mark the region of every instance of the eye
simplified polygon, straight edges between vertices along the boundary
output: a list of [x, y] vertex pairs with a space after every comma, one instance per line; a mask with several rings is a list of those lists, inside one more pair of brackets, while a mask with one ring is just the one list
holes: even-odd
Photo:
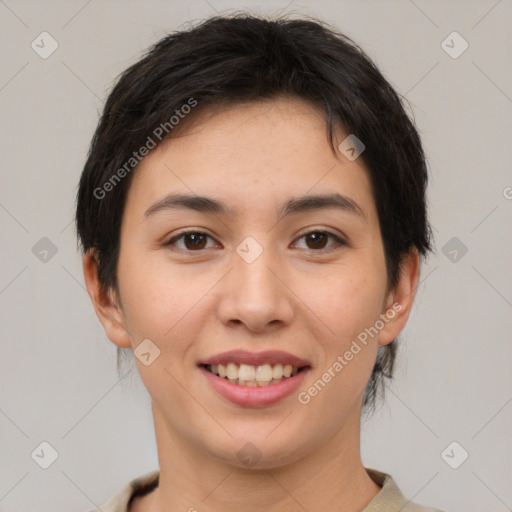
[[[331, 232], [317, 230], [302, 235], [296, 240], [306, 240], [307, 247], [304, 249], [311, 250], [315, 252], [323, 251], [328, 252], [334, 250], [338, 247], [348, 245], [345, 241]], [[191, 230], [182, 233], [169, 240], [165, 245], [168, 246], [173, 246], [181, 250], [189, 252], [197, 252], [208, 248], [207, 245], [207, 239], [214, 240], [211, 236], [204, 232]], [[329, 239], [333, 240], [334, 244], [329, 247], [325, 247]]]
[[[209, 238], [213, 240], [207, 233], [196, 231], [190, 230], [182, 233], [174, 237], [168, 241], [165, 245], [168, 246], [175, 246], [179, 249], [190, 252], [199, 251], [205, 249], [206, 241]], [[178, 241], [183, 241], [184, 246], [179, 246]]]
[[[298, 240], [305, 239], [307, 245], [309, 245], [306, 249], [312, 250], [316, 252], [324, 250], [325, 252], [329, 252], [341, 246], [347, 245], [345, 241], [336, 235], [330, 232], [326, 231], [312, 231], [305, 234], [298, 238]], [[335, 244], [332, 246], [326, 248], [325, 246], [329, 239], [334, 240]]]

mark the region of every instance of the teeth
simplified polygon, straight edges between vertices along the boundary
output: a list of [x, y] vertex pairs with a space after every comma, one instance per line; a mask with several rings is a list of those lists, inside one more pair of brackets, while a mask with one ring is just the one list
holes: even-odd
[[237, 380], [239, 376], [239, 370], [238, 366], [233, 363], [228, 363], [227, 368], [227, 377], [230, 381], [235, 380]]
[[234, 363], [228, 363], [227, 365], [219, 364], [210, 365], [208, 368], [212, 373], [226, 379], [230, 382], [240, 385], [251, 387], [260, 387], [275, 384], [281, 382], [284, 378], [288, 378], [297, 374], [299, 369], [290, 365], [274, 364], [276, 365], [265, 364], [257, 366], [244, 364], [238, 365]]
[[281, 379], [283, 376], [283, 366], [280, 364], [276, 364], [273, 368], [273, 373], [272, 375], [273, 379]]
[[239, 380], [248, 381], [254, 381], [256, 377], [256, 371], [254, 366], [247, 365], [245, 364], [241, 364], [238, 371], [238, 376]]
[[263, 382], [267, 383], [271, 381], [273, 377], [273, 371], [272, 366], [268, 364], [257, 366], [255, 379], [259, 382]]
[[258, 384], [257, 382], [253, 380], [249, 381], [244, 381], [240, 379], [239, 379], [237, 383], [237, 384], [242, 385], [244, 385], [250, 387], [254, 387], [258, 386]]

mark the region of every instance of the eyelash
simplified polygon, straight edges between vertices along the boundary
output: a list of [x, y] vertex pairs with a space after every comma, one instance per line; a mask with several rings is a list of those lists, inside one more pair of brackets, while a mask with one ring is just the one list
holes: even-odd
[[[348, 245], [347, 242], [338, 236], [331, 232], [323, 230], [313, 230], [303, 234], [296, 239], [299, 240], [313, 234], [323, 234], [334, 240], [336, 243], [334, 246], [323, 249], [305, 249], [305, 250], [316, 253], [322, 252], [323, 254], [329, 253], [342, 247]], [[163, 245], [170, 247], [173, 246], [175, 242], [183, 238], [188, 235], [193, 234], [204, 235], [209, 238], [213, 239], [210, 235], [205, 232], [194, 230], [187, 230], [175, 236]], [[195, 252], [199, 253], [207, 249], [189, 250], [188, 249], [172, 248], [183, 252], [187, 252], [191, 253]]]

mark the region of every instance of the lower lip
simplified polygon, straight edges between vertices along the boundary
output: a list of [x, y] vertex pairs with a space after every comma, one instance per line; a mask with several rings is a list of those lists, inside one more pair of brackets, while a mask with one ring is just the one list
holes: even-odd
[[259, 387], [255, 387], [239, 385], [230, 382], [224, 378], [215, 375], [204, 368], [200, 367], [202, 372], [216, 391], [226, 399], [235, 404], [248, 407], [259, 407], [269, 405], [276, 403], [290, 395], [296, 390], [310, 369], [305, 369], [296, 374], [295, 376], [283, 379], [280, 383]]

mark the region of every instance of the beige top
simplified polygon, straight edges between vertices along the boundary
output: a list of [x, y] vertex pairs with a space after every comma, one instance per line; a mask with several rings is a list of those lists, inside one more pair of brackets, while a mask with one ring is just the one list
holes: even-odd
[[[380, 491], [365, 508], [362, 512], [442, 512], [437, 509], [429, 508], [406, 500], [390, 475], [370, 468], [365, 468], [367, 472], [377, 485], [381, 487]], [[159, 469], [136, 478], [128, 483], [115, 495], [99, 509], [90, 510], [87, 512], [127, 512], [129, 505], [134, 497], [146, 494], [150, 492], [158, 486], [159, 474]]]

